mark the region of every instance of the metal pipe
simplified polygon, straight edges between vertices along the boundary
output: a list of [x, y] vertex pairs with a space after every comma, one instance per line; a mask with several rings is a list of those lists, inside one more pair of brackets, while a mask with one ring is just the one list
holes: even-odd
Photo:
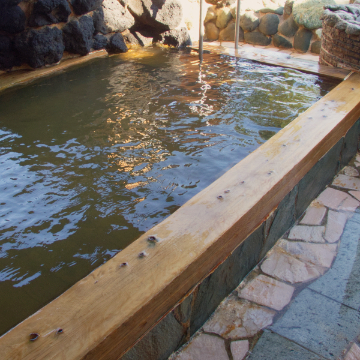
[[204, 34], [203, 25], [204, 27], [203, 21], [204, 23], [203, 15], [203, 11], [204, 3], [203, 5], [204, 0], [200, 0], [200, 15], [199, 34], [199, 59], [201, 63], [203, 60], [203, 40]]
[[235, 35], [235, 48], [236, 52], [238, 50], [239, 36], [240, 18], [240, 0], [237, 0], [236, 20]]

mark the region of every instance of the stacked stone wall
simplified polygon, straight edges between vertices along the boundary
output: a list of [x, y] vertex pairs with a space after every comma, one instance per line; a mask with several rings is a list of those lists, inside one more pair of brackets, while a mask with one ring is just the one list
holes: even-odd
[[94, 50], [106, 49], [108, 52], [115, 53], [127, 52], [129, 45], [138, 45], [145, 46], [156, 42], [167, 45], [179, 47], [192, 44], [184, 18], [183, 6], [191, 0], [42, 0], [0, 0], [0, 70], [8, 71], [17, 67], [26, 65], [33, 68], [37, 68], [58, 63], [65, 55], [85, 55]]
[[[321, 16], [324, 10], [324, 6], [347, 2], [346, 0], [241, 0], [240, 11], [240, 41], [251, 44], [266, 46], [271, 45], [279, 48], [288, 49], [292, 49], [304, 53], [310, 51], [316, 54], [320, 54], [321, 44], [322, 25]], [[236, 0], [205, 0], [209, 3], [214, 4], [208, 10], [205, 20], [205, 35], [208, 40], [212, 41], [216, 40], [223, 41], [234, 41], [235, 34]]]
[[324, 12], [323, 19], [323, 24], [322, 43], [320, 55], [320, 63], [325, 65], [354, 70], [360, 70], [360, 5], [355, 5], [339, 7], [330, 7]]

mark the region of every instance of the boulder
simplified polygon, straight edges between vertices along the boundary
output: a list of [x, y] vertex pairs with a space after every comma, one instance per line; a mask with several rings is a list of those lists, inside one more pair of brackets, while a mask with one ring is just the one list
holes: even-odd
[[228, 6], [233, 4], [237, 1], [235, 0], [205, 0], [205, 2], [209, 4], [214, 5], [219, 8], [226, 6]]
[[15, 37], [15, 49], [18, 54], [21, 61], [26, 63], [35, 69], [46, 65], [58, 63], [61, 59], [65, 48], [63, 42], [62, 31], [55, 27], [51, 28], [47, 26], [37, 30], [28, 28], [23, 32]]
[[9, 37], [4, 35], [0, 35], [0, 70], [10, 70], [13, 66], [17, 66], [21, 65], [20, 61], [18, 59], [15, 55], [12, 42], [10, 38]]
[[300, 28], [295, 35], [294, 40], [294, 48], [299, 51], [304, 53], [308, 51], [310, 44], [312, 36], [313, 35], [311, 31], [304, 28]]
[[130, 28], [135, 24], [135, 20], [129, 11], [116, 0], [104, 0], [101, 7], [93, 13], [93, 18], [95, 30], [96, 32], [100, 32], [106, 34], [113, 32], [122, 32]]
[[107, 46], [107, 51], [110, 53], [123, 53], [128, 51], [128, 49], [126, 45], [123, 37], [120, 33], [116, 33], [110, 37], [109, 42]]
[[214, 6], [212, 6], [208, 8], [204, 21], [204, 25], [205, 24], [210, 21], [215, 20], [216, 20], [217, 16], [216, 7]]
[[180, 25], [183, 15], [181, 1], [179, 0], [129, 0], [128, 4], [128, 8], [132, 15], [134, 16], [137, 23], [146, 25], [152, 27], [156, 29], [160, 32], [165, 31], [176, 28]]
[[294, 0], [286, 0], [284, 7], [284, 17], [287, 17], [291, 15], [292, 13]]
[[124, 40], [132, 45], [139, 45], [145, 47], [145, 46], [149, 46], [153, 44], [153, 34], [150, 33], [145, 30], [139, 29], [137, 30], [133, 30], [125, 32], [125, 36], [123, 33]]
[[294, 20], [293, 16], [291, 14], [283, 23], [282, 22], [278, 28], [278, 31], [283, 35], [289, 37], [293, 37], [297, 31], [299, 27], [298, 26]]
[[205, 39], [213, 41], [218, 40], [220, 31], [213, 22], [209, 22], [205, 24], [205, 33], [204, 35]]
[[244, 34], [244, 38], [245, 42], [251, 44], [256, 45], [260, 45], [265, 46], [270, 45], [271, 41], [271, 37], [269, 37], [260, 32], [255, 31], [253, 32], [248, 32]]
[[313, 32], [315, 40], [321, 40], [322, 34], [322, 29], [318, 29]]
[[277, 34], [273, 36], [273, 44], [275, 47], [288, 49], [293, 47], [291, 42], [287, 39], [283, 37], [278, 34]]
[[73, 8], [76, 15], [82, 15], [94, 10], [100, 7], [102, 3], [103, 0], [71, 0], [71, 4]]
[[108, 40], [104, 35], [98, 34], [96, 35], [95, 35], [93, 39], [93, 43], [92, 48], [95, 50], [99, 50], [107, 48]]
[[263, 0], [264, 7], [259, 10], [258, 11], [262, 13], [271, 13], [279, 15], [283, 15], [284, 7], [284, 1], [267, 0]]
[[278, 29], [279, 22], [279, 18], [277, 15], [273, 14], [266, 14], [261, 18], [259, 26], [259, 31], [263, 33], [265, 35], [273, 35], [277, 33]]
[[156, 39], [157, 42], [161, 44], [170, 46], [178, 48], [180, 48], [193, 45], [190, 36], [186, 27], [181, 27], [177, 29], [173, 29], [160, 34]]
[[11, 34], [15, 34], [24, 31], [25, 29], [26, 16], [23, 10], [18, 6], [8, 6], [2, 3], [0, 6], [0, 31], [4, 31]]
[[275, 8], [269, 7], [265, 7], [267, 8], [260, 9], [259, 12], [267, 14], [265, 13], [271, 13], [279, 15], [283, 15], [284, 9], [284, 7], [278, 7], [274, 9]]
[[246, 32], [250, 32], [255, 30], [259, 25], [260, 21], [258, 17], [253, 13], [255, 12], [250, 12], [246, 11], [243, 15], [240, 16], [240, 25], [242, 29]]
[[[234, 41], [235, 39], [235, 33], [236, 25], [235, 21], [231, 21], [226, 28], [220, 31], [219, 36], [219, 40], [226, 41]], [[240, 26], [239, 29], [239, 41], [244, 41], [244, 33]]]
[[322, 26], [321, 16], [323, 12], [325, 5], [335, 4], [335, 0], [294, 0], [293, 8], [292, 12], [295, 20], [298, 25], [303, 26], [307, 29], [311, 30], [321, 28]]
[[93, 39], [94, 27], [93, 20], [89, 15], [85, 15], [77, 19], [73, 19], [63, 27], [63, 37], [65, 48], [65, 50], [71, 53], [77, 53], [75, 54], [85, 55], [89, 53], [93, 44]]
[[216, 26], [220, 29], [222, 29], [226, 28], [226, 27], [231, 19], [232, 19], [232, 15], [230, 9], [231, 8], [225, 7], [222, 8], [217, 10]]
[[66, 0], [39, 0], [33, 4], [33, 10], [30, 17], [28, 21], [28, 25], [34, 27], [38, 27], [52, 24], [62, 22], [67, 22], [68, 18], [71, 13], [71, 10], [69, 4]]
[[311, 49], [310, 47], [311, 52], [316, 54], [320, 54], [321, 46], [321, 41], [314, 41], [311, 45]]

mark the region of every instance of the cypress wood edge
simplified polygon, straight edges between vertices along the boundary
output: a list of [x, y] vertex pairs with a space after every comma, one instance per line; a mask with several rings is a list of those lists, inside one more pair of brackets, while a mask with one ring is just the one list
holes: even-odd
[[[156, 226], [120, 253], [77, 283], [63, 294], [0, 338], [0, 359], [117, 359], [140, 337], [168, 312], [195, 286], [230, 255], [235, 248], [254, 231], [287, 194], [332, 146], [341, 138], [360, 116], [360, 74], [352, 74], [332, 91], [259, 148], [231, 169], [219, 179], [190, 200], [172, 215]], [[40, 333], [39, 340], [29, 342], [29, 333]], [[148, 235], [153, 235], [160, 241], [154, 244], [147, 241]], [[139, 258], [140, 252], [146, 252], [146, 257]], [[64, 329], [61, 334], [56, 333], [59, 328]], [[129, 265], [120, 267], [125, 261]]]

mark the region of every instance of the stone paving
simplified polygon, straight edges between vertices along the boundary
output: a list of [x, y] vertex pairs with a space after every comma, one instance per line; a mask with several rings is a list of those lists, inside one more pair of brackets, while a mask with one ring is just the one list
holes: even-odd
[[360, 360], [360, 208], [360, 179], [358, 169], [360, 165], [360, 153], [351, 162], [352, 166], [344, 167], [330, 185], [310, 205], [302, 217], [276, 244], [267, 254], [264, 259], [219, 306], [210, 318], [196, 334], [177, 352], [171, 355], [169, 360], [236, 360], [249, 359], [253, 360], [326, 359]]

